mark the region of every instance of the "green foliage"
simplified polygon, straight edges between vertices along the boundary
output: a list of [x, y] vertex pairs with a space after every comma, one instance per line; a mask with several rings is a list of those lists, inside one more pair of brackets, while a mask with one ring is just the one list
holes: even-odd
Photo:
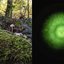
[[13, 7], [14, 5], [15, 10], [20, 10], [21, 6], [25, 4], [26, 3], [22, 0], [15, 0], [17, 1], [13, 2]]
[[27, 25], [32, 26], [32, 21], [28, 19], [29, 20], [25, 20], [26, 24], [29, 24]]
[[[20, 16], [20, 11], [23, 15], [25, 10], [26, 11], [25, 16], [26, 17], [27, 17], [28, 11], [27, 0], [11, 0], [13, 1], [12, 5], [13, 3], [12, 8], [12, 16], [15, 17], [17, 16], [20, 17], [19, 14]], [[9, 0], [0, 0], [0, 14], [5, 16], [5, 15], [6, 11], [5, 13], [7, 6], [7, 1]], [[32, 0], [29, 0], [29, 16], [32, 17], [30, 16], [32, 13]], [[25, 6], [25, 9], [23, 9], [23, 6]]]
[[32, 45], [29, 43], [32, 43], [28, 41], [30, 40], [28, 40], [23, 37], [18, 36], [14, 35], [11, 34], [6, 32], [6, 31], [0, 29], [0, 64], [30, 64], [32, 59], [32, 54], [31, 56], [32, 52]]
[[16, 21], [15, 24], [16, 26], [20, 26], [21, 24], [21, 22], [20, 21]]
[[26, 23], [30, 26], [32, 26], [32, 22], [28, 22]]

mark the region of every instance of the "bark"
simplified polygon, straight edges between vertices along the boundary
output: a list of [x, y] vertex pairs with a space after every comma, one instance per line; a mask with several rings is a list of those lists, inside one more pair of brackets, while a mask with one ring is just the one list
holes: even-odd
[[27, 0], [28, 12], [28, 19], [29, 17], [29, 0]]
[[12, 18], [12, 0], [7, 0], [7, 7], [5, 13], [5, 17], [3, 22], [3, 26], [5, 30], [8, 25], [6, 24], [9, 23], [10, 23]]
[[8, 18], [12, 18], [12, 0], [8, 0], [7, 3], [7, 8], [5, 13], [5, 17]]

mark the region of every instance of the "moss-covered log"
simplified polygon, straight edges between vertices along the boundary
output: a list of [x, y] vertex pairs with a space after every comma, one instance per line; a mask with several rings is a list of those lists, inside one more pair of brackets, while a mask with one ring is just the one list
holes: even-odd
[[29, 41], [29, 40], [26, 39], [22, 37], [10, 34], [11, 33], [7, 33], [5, 30], [1, 30], [0, 28], [0, 64], [31, 64], [32, 60], [32, 46]]

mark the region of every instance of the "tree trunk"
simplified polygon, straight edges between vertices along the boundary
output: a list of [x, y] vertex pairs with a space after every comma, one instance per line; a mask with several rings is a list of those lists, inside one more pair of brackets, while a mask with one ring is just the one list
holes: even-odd
[[28, 12], [28, 19], [29, 17], [29, 0], [27, 0]]
[[4, 23], [3, 21], [4, 25], [3, 23], [4, 26], [3, 26], [5, 30], [8, 25], [6, 24], [9, 23], [10, 23], [12, 19], [12, 0], [7, 0], [7, 6], [5, 14]]
[[5, 13], [5, 17], [8, 18], [12, 18], [12, 0], [8, 0], [7, 3], [7, 8]]

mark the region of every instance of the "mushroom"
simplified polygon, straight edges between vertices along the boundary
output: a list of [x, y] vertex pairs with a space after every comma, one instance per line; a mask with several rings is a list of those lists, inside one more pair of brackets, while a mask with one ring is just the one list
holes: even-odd
[[10, 25], [12, 31], [13, 33], [13, 28], [16, 26], [13, 24]]

